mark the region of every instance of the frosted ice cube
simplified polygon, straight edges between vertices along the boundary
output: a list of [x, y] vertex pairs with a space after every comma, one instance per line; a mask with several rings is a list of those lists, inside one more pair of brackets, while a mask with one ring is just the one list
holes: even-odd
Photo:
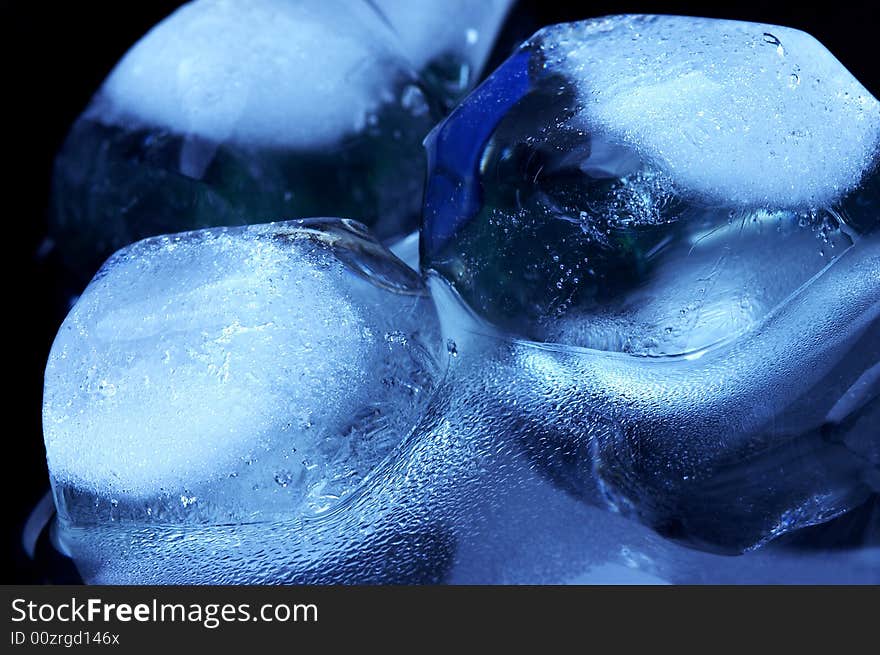
[[118, 63], [72, 129], [57, 160], [54, 181], [52, 233], [68, 264], [87, 280], [112, 251], [143, 237], [195, 228], [263, 222], [283, 218], [330, 215], [353, 217], [371, 226], [381, 239], [405, 235], [416, 226], [424, 174], [421, 141], [438, 116], [435, 105], [378, 12], [366, 2], [260, 0], [250, 3], [221, 0], [196, 0], [179, 9], [148, 32]]
[[409, 71], [366, 3], [260, 1], [244, 4], [232, 0], [198, 0], [185, 5], [156, 26], [128, 51], [105, 81], [98, 100], [84, 115], [106, 123], [127, 125], [134, 120], [216, 143], [229, 141], [246, 145], [276, 147], [311, 147], [334, 144], [344, 134], [356, 132], [368, 118], [395, 95], [394, 76], [407, 76]]
[[413, 428], [442, 374], [436, 318], [433, 306], [417, 276], [348, 220], [317, 219], [239, 228], [220, 228], [146, 240], [120, 251], [101, 269], [62, 325], [47, 363], [44, 402], [44, 436], [56, 503], [63, 522], [78, 528], [115, 521], [133, 527], [158, 523], [185, 525], [288, 519], [319, 515], [340, 505]]
[[[570, 494], [638, 517], [663, 532], [709, 548], [736, 552], [847, 511], [877, 488], [876, 433], [868, 426], [878, 404], [872, 369], [880, 357], [880, 241], [880, 174], [877, 170], [880, 105], [819, 43], [805, 34], [774, 26], [681, 17], [621, 17], [545, 28], [522, 46], [435, 129], [427, 140], [430, 165], [420, 257], [423, 270], [476, 317], [477, 331], [512, 340], [513, 369], [497, 398], [518, 416], [518, 430], [537, 466]], [[838, 421], [835, 408], [845, 409], [848, 418]]]
[[[478, 312], [513, 333], [539, 340], [558, 340], [566, 317], [589, 315], [592, 321], [571, 344], [648, 354], [682, 354], [730, 338], [757, 321], [844, 252], [852, 242], [852, 233], [872, 230], [877, 216], [862, 209], [876, 201], [876, 150], [880, 133], [880, 104], [813, 38], [793, 30], [764, 25], [694, 18], [625, 16], [547, 28], [526, 43], [429, 136], [431, 170], [426, 194], [423, 265], [443, 273]], [[641, 94], [662, 94], [661, 80], [696, 85], [692, 92], [671, 91], [665, 100], [641, 101]], [[792, 90], [786, 72], [793, 67], [803, 72], [804, 82]], [[774, 276], [757, 273], [772, 250], [776, 265]], [[697, 80], [711, 79], [713, 94], [703, 94]]]

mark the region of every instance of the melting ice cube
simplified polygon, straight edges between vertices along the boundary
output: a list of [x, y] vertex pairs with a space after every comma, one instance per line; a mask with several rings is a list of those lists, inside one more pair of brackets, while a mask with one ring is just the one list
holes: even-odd
[[124, 249], [109, 260], [82, 295], [59, 331], [45, 372], [44, 433], [54, 495], [69, 549], [79, 561], [118, 560], [94, 538], [78, 543], [76, 535], [104, 534], [155, 528], [296, 520], [324, 515], [344, 502], [414, 427], [443, 373], [436, 314], [419, 278], [353, 223], [332, 218], [235, 228], [221, 228], [148, 239]]
[[416, 226], [424, 175], [421, 141], [438, 116], [435, 100], [429, 97], [391, 30], [370, 3], [333, 0], [231, 2], [223, 0], [198, 0], [187, 4], [152, 29], [120, 61], [72, 129], [57, 160], [54, 181], [52, 232], [67, 263], [87, 281], [109, 253], [143, 237], [195, 228], [265, 222], [282, 218], [330, 215], [354, 217], [367, 224], [383, 239], [406, 234]]
[[514, 337], [511, 390], [501, 397], [529, 428], [519, 432], [541, 465], [564, 489], [641, 517], [664, 532], [715, 548], [741, 550], [798, 527], [825, 520], [859, 503], [877, 486], [876, 462], [867, 456], [878, 436], [865, 420], [877, 410], [876, 367], [880, 345], [880, 175], [877, 170], [880, 104], [819, 42], [802, 32], [777, 26], [682, 17], [620, 16], [545, 28], [522, 46], [444, 121], [428, 139], [430, 166], [421, 249], [421, 267], [450, 288], [483, 322], [481, 330]]

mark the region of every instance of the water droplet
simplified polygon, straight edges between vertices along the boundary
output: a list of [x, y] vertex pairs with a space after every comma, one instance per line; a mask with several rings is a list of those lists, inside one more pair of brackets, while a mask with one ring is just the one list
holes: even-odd
[[385, 334], [384, 337], [386, 341], [390, 344], [397, 344], [405, 346], [408, 342], [406, 334], [400, 331], [393, 331]]
[[477, 42], [479, 38], [479, 34], [477, 30], [472, 28], [468, 28], [466, 32], [466, 40], [469, 45], [473, 45]]
[[776, 46], [777, 53], [780, 57], [784, 56], [785, 52], [780, 40], [774, 35], [770, 33], [765, 32], [763, 35], [764, 41], [769, 44]]
[[293, 476], [291, 472], [287, 470], [281, 470], [275, 473], [274, 479], [277, 484], [283, 488], [285, 488], [290, 485], [293, 480]]
[[117, 390], [115, 385], [106, 380], [102, 380], [98, 385], [98, 392], [103, 396], [109, 398], [115, 395]]

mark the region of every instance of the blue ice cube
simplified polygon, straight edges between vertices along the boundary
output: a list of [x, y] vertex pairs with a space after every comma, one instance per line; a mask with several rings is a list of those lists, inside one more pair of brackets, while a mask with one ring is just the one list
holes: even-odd
[[481, 331], [512, 339], [510, 389], [499, 399], [529, 427], [519, 433], [540, 468], [569, 493], [635, 516], [665, 533], [712, 549], [739, 552], [794, 529], [828, 520], [863, 502], [878, 486], [878, 364], [880, 357], [880, 177], [877, 152], [880, 135], [880, 104], [819, 42], [799, 30], [762, 24], [668, 16], [620, 16], [545, 28], [524, 44], [428, 137], [429, 173], [421, 248], [422, 269], [450, 289], [479, 320]]
[[[181, 548], [205, 547], [204, 558], [224, 540], [250, 539], [255, 551], [238, 561], [220, 558], [210, 563], [215, 580], [255, 581], [260, 573], [281, 576], [280, 569], [296, 561], [301, 572], [315, 552], [334, 553], [319, 530], [301, 527], [305, 520], [319, 521], [344, 505], [417, 424], [446, 369], [433, 304], [418, 276], [350, 220], [317, 219], [235, 228], [219, 228], [143, 240], [119, 252], [107, 262], [77, 302], [58, 333], [46, 369], [43, 419], [46, 450], [62, 540], [88, 581], [156, 580], [150, 553], [163, 548], [172, 561]], [[192, 552], [175, 567], [162, 566], [165, 581], [196, 579], [196, 568], [210, 565]], [[265, 544], [287, 538], [280, 555]]]
[[55, 165], [51, 234], [69, 268], [88, 281], [104, 259], [117, 249], [144, 237], [206, 227], [258, 223], [289, 218], [335, 215], [355, 218], [366, 224], [382, 239], [405, 235], [417, 225], [424, 174], [421, 141], [440, 115], [438, 103], [402, 50], [401, 41], [370, 3], [332, 0], [230, 2], [223, 0], [194, 0], [158, 24], [127, 52], [104, 82], [68, 136]]

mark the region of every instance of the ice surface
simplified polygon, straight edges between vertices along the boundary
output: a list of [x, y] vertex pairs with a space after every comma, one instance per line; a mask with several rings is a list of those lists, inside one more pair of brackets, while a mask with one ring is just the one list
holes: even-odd
[[[571, 462], [574, 473], [583, 451], [606, 442], [599, 416], [615, 405], [625, 405], [626, 369], [621, 363], [548, 350], [484, 333], [444, 282], [435, 278], [431, 284], [442, 320], [444, 338], [457, 337], [456, 356], [413, 433], [346, 504], [309, 522], [296, 520], [210, 525], [110, 521], [84, 526], [64, 525], [59, 534], [61, 546], [74, 555], [86, 580], [95, 583], [362, 583], [367, 582], [544, 583], [878, 583], [880, 516], [875, 496], [859, 509], [854, 520], [828, 534], [827, 548], [816, 549], [816, 537], [775, 543], [737, 557], [701, 552], [669, 540], [601, 503], [601, 480], [592, 480], [597, 498], [591, 503], [547, 473], [554, 457]], [[782, 485], [825, 468], [822, 459], [805, 450], [792, 460], [780, 460], [766, 472]], [[775, 495], [741, 477], [735, 481], [747, 504]], [[731, 517], [739, 507], [725, 500], [716, 504], [720, 522], [738, 530], [744, 526]], [[687, 445], [691, 435], [680, 435], [674, 442]], [[701, 413], [718, 398], [705, 398]], [[592, 385], [590, 393], [579, 393], [585, 382]], [[848, 315], [830, 322], [845, 326]], [[558, 438], [567, 429], [573, 441]], [[609, 384], [617, 370], [619, 386]], [[608, 403], [593, 404], [604, 393]], [[655, 371], [658, 381], [670, 372]], [[594, 382], [591, 373], [599, 373], [603, 379]]]
[[110, 123], [135, 120], [215, 141], [274, 147], [314, 147], [337, 142], [342, 135], [360, 131], [372, 113], [395, 97], [394, 74], [405, 74], [409, 69], [366, 3], [265, 0], [243, 3], [232, 0], [197, 0], [186, 5], [157, 25], [126, 54], [106, 80], [99, 102], [86, 115]]
[[426, 77], [439, 76], [448, 86], [447, 93], [453, 97], [469, 88], [479, 77], [499, 30], [513, 0], [483, 0], [479, 2], [464, 0], [431, 0], [419, 2], [404, 0], [371, 0], [397, 33], [410, 60], [418, 70], [426, 72]]
[[419, 233], [416, 231], [388, 245], [389, 250], [414, 270], [419, 271]]
[[258, 0], [252, 3], [218, 0], [197, 0], [180, 8], [143, 37], [119, 62], [71, 130], [55, 163], [50, 234], [66, 265], [84, 286], [110, 253], [141, 238], [207, 227], [248, 224], [313, 216], [344, 216], [368, 224], [381, 240], [403, 237], [417, 227], [424, 177], [423, 139], [440, 115], [439, 105], [401, 50], [394, 32], [367, 2]]
[[656, 162], [679, 186], [721, 201], [753, 205], [810, 206], [835, 200], [840, 194], [855, 187], [873, 159], [880, 136], [880, 104], [820, 42], [804, 32], [785, 27], [735, 21], [669, 16], [622, 16], [549, 28], [535, 37], [547, 65], [574, 78], [581, 105], [573, 121], [590, 129], [602, 128]]
[[[825, 549], [810, 548], [811, 540], [773, 544], [738, 557], [701, 552], [669, 540], [598, 502], [588, 503], [547, 475], [545, 466], [554, 455], [574, 462], [580, 451], [552, 438], [565, 414], [588, 448], [591, 438], [585, 416], [595, 415], [588, 398], [571, 392], [586, 379], [578, 369], [559, 366], [556, 377], [524, 374], [523, 359], [548, 356], [532, 344], [515, 344], [476, 331], [451, 294], [435, 289], [446, 336], [457, 335], [457, 355], [415, 432], [369, 480], [350, 503], [316, 521], [203, 526], [144, 526], [137, 530], [117, 523], [61, 532], [62, 545], [79, 555], [78, 563], [87, 581], [105, 583], [360, 583], [369, 582], [532, 583], [829, 583], [878, 583], [880, 516], [875, 500], [864, 505], [852, 523], [838, 527]], [[817, 461], [806, 456], [799, 471], [807, 471]]]
[[[609, 298], [602, 307], [574, 308], [563, 315], [545, 316], [542, 324], [543, 338], [549, 341], [601, 350], [653, 356], [670, 355], [693, 355], [736, 338], [755, 327], [779, 305], [853, 245], [849, 236], [838, 230], [828, 230], [820, 236], [785, 217], [761, 215], [731, 222], [697, 233], [679, 243], [666, 243], [664, 257], [657, 257], [653, 274], [640, 285], [622, 292], [619, 298]], [[822, 247], [828, 252], [824, 258], [819, 252]]]
[[320, 514], [349, 494], [413, 427], [442, 372], [438, 358], [439, 338], [432, 306], [416, 276], [348, 221], [313, 220], [229, 229], [217, 229], [144, 240], [116, 254], [95, 277], [60, 329], [47, 365], [44, 401], [44, 430], [48, 461], [59, 507], [76, 523], [98, 520], [105, 510], [113, 517], [149, 522], [162, 515], [180, 522]]

